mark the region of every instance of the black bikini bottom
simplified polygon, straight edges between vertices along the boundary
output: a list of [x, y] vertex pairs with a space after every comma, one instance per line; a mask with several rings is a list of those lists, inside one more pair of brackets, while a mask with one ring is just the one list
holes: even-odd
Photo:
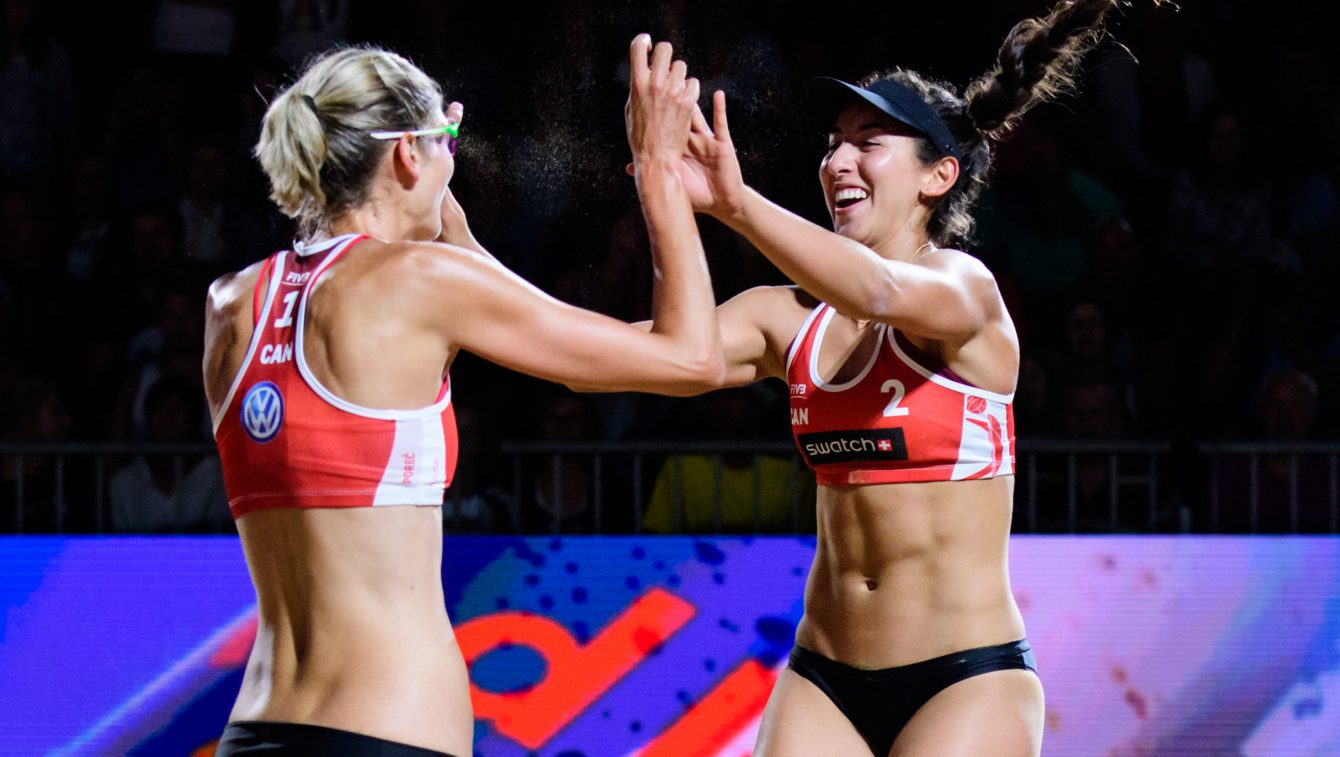
[[228, 724], [215, 751], [215, 757], [232, 757], [244, 755], [262, 755], [266, 757], [281, 757], [291, 755], [336, 755], [352, 757], [453, 757], [450, 754], [333, 728], [304, 724], [260, 721], [241, 721]]
[[849, 666], [802, 647], [794, 646], [787, 667], [813, 683], [830, 698], [853, 725], [878, 757], [887, 755], [899, 733], [922, 706], [939, 692], [960, 681], [979, 675], [1002, 670], [1025, 669], [1036, 672], [1036, 662], [1026, 639], [1004, 644], [967, 650], [902, 666], [877, 670], [865, 670]]

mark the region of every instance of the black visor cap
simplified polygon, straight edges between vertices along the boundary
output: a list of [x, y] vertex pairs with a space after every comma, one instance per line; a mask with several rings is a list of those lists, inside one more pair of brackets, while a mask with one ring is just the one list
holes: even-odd
[[858, 99], [866, 102], [895, 120], [926, 136], [943, 155], [953, 157], [962, 163], [962, 155], [957, 141], [944, 123], [929, 105], [917, 94], [903, 85], [888, 79], [877, 81], [867, 89], [834, 78], [822, 77], [809, 80], [806, 87], [807, 107], [818, 129], [829, 129], [843, 108]]

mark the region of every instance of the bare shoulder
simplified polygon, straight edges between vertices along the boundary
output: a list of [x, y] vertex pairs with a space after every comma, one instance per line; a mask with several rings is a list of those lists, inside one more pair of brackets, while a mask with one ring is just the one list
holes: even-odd
[[414, 275], [445, 276], [458, 275], [481, 267], [495, 269], [503, 268], [492, 257], [464, 247], [438, 242], [400, 242], [388, 244], [382, 259], [392, 267], [397, 275]]
[[225, 274], [212, 282], [208, 290], [207, 307], [208, 321], [230, 321], [236, 318], [243, 308], [250, 307], [260, 273], [266, 262], [261, 260], [239, 271]]
[[961, 250], [950, 248], [941, 248], [920, 258], [915, 262], [928, 268], [953, 277], [964, 289], [982, 300], [983, 304], [992, 309], [1000, 299], [998, 283], [992, 271], [978, 258]]
[[981, 260], [967, 252], [952, 248], [937, 248], [918, 257], [916, 263], [932, 269], [955, 274], [971, 281], [988, 281], [994, 284], [995, 280], [994, 274], [990, 270]]
[[508, 270], [491, 257], [467, 248], [436, 242], [396, 242], [385, 244], [371, 255], [364, 256], [357, 275], [362, 287], [371, 287], [381, 292], [394, 291], [396, 299], [386, 303], [420, 311], [429, 304], [436, 308], [457, 306], [462, 304], [460, 295], [466, 295], [496, 282], [499, 277], [514, 277]]
[[246, 347], [252, 336], [252, 303], [258, 279], [266, 261], [259, 261], [242, 270], [221, 276], [210, 285], [207, 298], [205, 328], [205, 348], [202, 367], [205, 381], [205, 387], [212, 414], [217, 417], [229, 385], [240, 366]]

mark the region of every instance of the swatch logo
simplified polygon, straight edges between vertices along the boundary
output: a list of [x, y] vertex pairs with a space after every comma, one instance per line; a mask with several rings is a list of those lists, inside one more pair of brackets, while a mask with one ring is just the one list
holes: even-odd
[[261, 382], [250, 388], [243, 398], [241, 412], [242, 425], [252, 440], [259, 443], [269, 442], [275, 437], [281, 428], [284, 412], [283, 398], [276, 385], [271, 382]]
[[830, 432], [797, 435], [797, 444], [811, 466], [836, 463], [857, 462], [906, 461], [908, 457], [903, 428], [862, 431]]

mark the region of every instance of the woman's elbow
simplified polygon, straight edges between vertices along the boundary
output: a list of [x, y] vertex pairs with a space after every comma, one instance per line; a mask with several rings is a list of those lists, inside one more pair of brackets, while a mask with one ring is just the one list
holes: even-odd
[[710, 354], [700, 355], [684, 364], [684, 375], [674, 388], [674, 395], [679, 396], [693, 396], [723, 388], [726, 384], [727, 372], [725, 360], [719, 349]]
[[704, 392], [723, 388], [726, 384], [727, 376], [727, 367], [722, 352], [718, 349], [703, 368], [700, 378]]

